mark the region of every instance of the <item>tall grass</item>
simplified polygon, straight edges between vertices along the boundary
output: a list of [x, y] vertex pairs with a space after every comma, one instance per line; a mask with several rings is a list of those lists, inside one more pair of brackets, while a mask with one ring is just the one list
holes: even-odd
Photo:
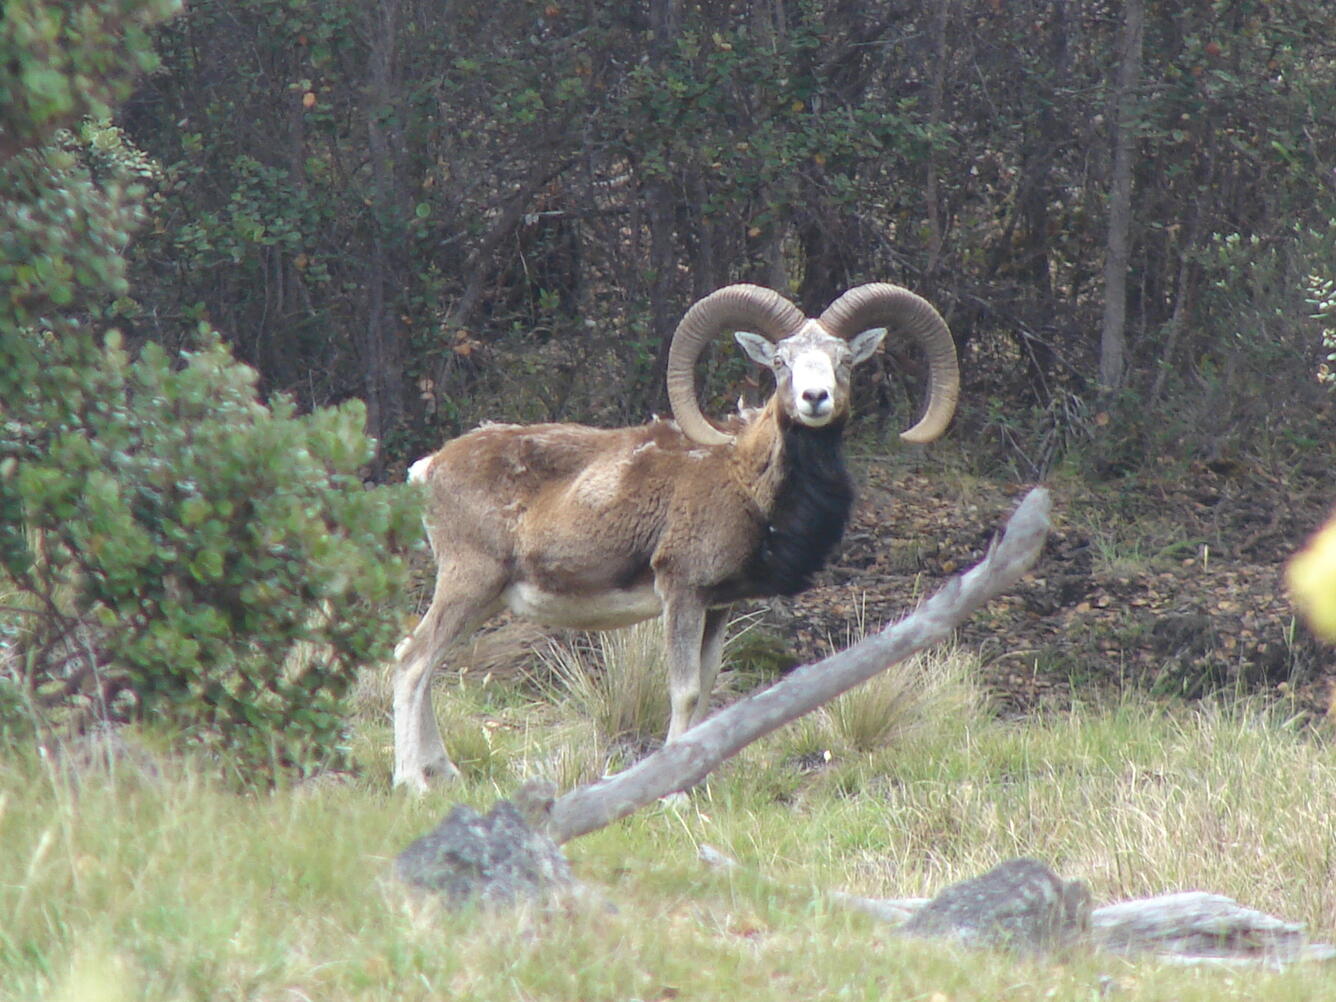
[[[390, 877], [391, 859], [456, 801], [483, 807], [533, 772], [548, 772], [581, 743], [603, 748], [610, 736], [575, 696], [520, 697], [511, 686], [449, 683], [438, 695], [448, 740], [480, 745], [460, 784], [420, 802], [389, 791], [383, 707], [358, 726], [365, 773], [351, 780], [245, 796], [209, 778], [217, 763], [162, 758], [156, 775], [125, 766], [68, 780], [51, 760], [20, 750], [0, 763], [0, 998], [30, 1000], [591, 999], [1095, 999], [1336, 999], [1336, 978], [1323, 968], [1284, 972], [1196, 970], [1077, 954], [1048, 964], [898, 940], [866, 918], [833, 906], [824, 889], [888, 896], [924, 895], [1014, 855], [1031, 854], [1091, 883], [1097, 903], [1174, 889], [1205, 888], [1308, 925], [1319, 938], [1336, 938], [1336, 755], [1326, 739], [1251, 704], [1172, 710], [1137, 700], [1040, 719], [1003, 721], [989, 714], [968, 681], [968, 660], [959, 652], [906, 669], [893, 708], [917, 692], [926, 700], [893, 730], [840, 722], [838, 711], [785, 728], [728, 763], [681, 810], [650, 809], [566, 846], [572, 865], [596, 896], [549, 910], [447, 916], [406, 894]], [[728, 875], [707, 872], [695, 855], [708, 842], [745, 864]]]
[[591, 721], [607, 742], [623, 740], [642, 745], [666, 733], [670, 710], [667, 683], [668, 668], [662, 623], [657, 619], [619, 630], [554, 641], [539, 653], [549, 678], [541, 687], [552, 700], [565, 702], [577, 717]]
[[850, 752], [869, 753], [884, 748], [907, 745], [928, 733], [951, 727], [952, 723], [974, 720], [984, 711], [985, 697], [972, 680], [970, 660], [951, 649], [924, 652], [892, 671], [886, 671], [833, 701], [820, 714], [827, 720], [832, 743]]

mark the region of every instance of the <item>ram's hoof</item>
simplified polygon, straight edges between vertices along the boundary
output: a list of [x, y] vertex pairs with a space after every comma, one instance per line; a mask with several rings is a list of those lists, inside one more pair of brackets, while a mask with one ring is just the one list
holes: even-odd
[[447, 758], [441, 758], [418, 768], [410, 768], [396, 769], [393, 780], [394, 787], [403, 788], [417, 795], [424, 795], [434, 786], [446, 785], [459, 779], [461, 774], [458, 768]]

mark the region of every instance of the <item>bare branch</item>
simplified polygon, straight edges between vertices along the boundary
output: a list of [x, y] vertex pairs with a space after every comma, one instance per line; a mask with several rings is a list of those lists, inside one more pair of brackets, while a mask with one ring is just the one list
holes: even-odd
[[1044, 488], [1030, 490], [982, 562], [948, 583], [908, 617], [842, 652], [798, 669], [773, 686], [733, 704], [621, 774], [572, 791], [554, 802], [547, 831], [558, 844], [602, 827], [667, 794], [696, 785], [724, 761], [755, 740], [813, 710], [851, 688], [917, 652], [942, 641], [975, 610], [1014, 584], [1034, 564], [1049, 530], [1050, 495]]

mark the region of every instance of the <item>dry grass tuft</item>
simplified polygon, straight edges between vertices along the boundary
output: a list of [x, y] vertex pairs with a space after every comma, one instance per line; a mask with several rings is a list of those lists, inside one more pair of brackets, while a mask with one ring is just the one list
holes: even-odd
[[669, 715], [666, 654], [661, 620], [652, 620], [628, 628], [596, 634], [580, 634], [554, 640], [537, 652], [547, 680], [541, 683], [551, 699], [565, 703], [577, 718], [591, 720], [604, 743], [643, 746], [662, 738], [666, 732]]
[[926, 652], [889, 669], [832, 702], [825, 712], [832, 740], [843, 748], [856, 753], [867, 753], [890, 747], [901, 747], [949, 721], [977, 717], [985, 701], [982, 692], [973, 681], [973, 660], [949, 648]]

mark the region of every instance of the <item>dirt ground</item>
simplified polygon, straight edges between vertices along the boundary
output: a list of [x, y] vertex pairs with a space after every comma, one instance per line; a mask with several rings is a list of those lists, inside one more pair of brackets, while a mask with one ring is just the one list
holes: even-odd
[[[1054, 527], [1038, 564], [1012, 591], [979, 610], [959, 631], [956, 642], [980, 654], [982, 681], [1003, 713], [1066, 709], [1078, 700], [1088, 704], [1131, 689], [1170, 699], [1195, 699], [1215, 693], [1263, 696], [1279, 700], [1305, 721], [1327, 720], [1336, 729], [1336, 648], [1317, 642], [1295, 615], [1282, 583], [1284, 563], [1328, 515], [1336, 492], [1317, 471], [1276, 473], [1257, 464], [1202, 462], [1159, 482], [1142, 476], [1094, 485], [1059, 479], [1047, 484], [1054, 497]], [[748, 633], [741, 656], [752, 669], [768, 675], [821, 657], [903, 616], [952, 576], [976, 564], [1021, 497], [1034, 485], [965, 477], [930, 461], [919, 470], [863, 459], [852, 463], [861, 488], [853, 519], [838, 554], [812, 589], [796, 597], [756, 603], [761, 627]], [[480, 632], [451, 665], [477, 677], [524, 677], [543, 629], [505, 619]], [[430, 594], [424, 563], [424, 599]]]
[[[1264, 693], [1291, 700], [1296, 711], [1312, 717], [1333, 711], [1336, 650], [1317, 643], [1295, 616], [1283, 586], [1283, 563], [1325, 517], [1333, 499], [1316, 479], [1297, 487], [1291, 476], [1244, 464], [1200, 463], [1183, 482], [1168, 485], [1052, 483], [1056, 525], [1038, 565], [1013, 591], [980, 611], [960, 632], [957, 641], [981, 653], [985, 683], [1005, 709], [1059, 708], [1130, 686], [1164, 696], [1195, 698], [1211, 692]], [[860, 501], [840, 554], [815, 588], [794, 599], [773, 603], [769, 620], [803, 662], [846, 643], [853, 622], [870, 631], [908, 611], [952, 575], [973, 565], [1030, 484], [1005, 484], [862, 466]]]

